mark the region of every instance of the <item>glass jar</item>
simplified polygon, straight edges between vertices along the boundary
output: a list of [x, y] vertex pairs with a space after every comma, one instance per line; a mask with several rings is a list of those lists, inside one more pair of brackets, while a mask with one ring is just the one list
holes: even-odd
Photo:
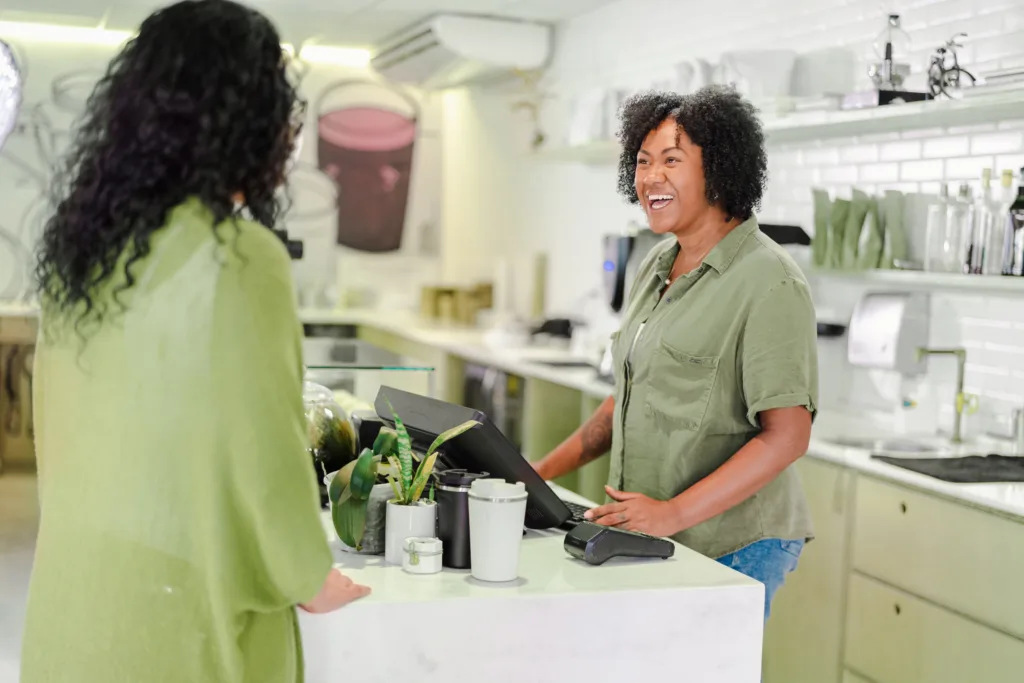
[[947, 185], [943, 184], [937, 201], [928, 207], [926, 229], [926, 251], [924, 267], [926, 272], [955, 272], [956, 251], [960, 241], [959, 235], [955, 233], [955, 225], [950, 224], [948, 220], [949, 201]]
[[326, 475], [337, 471], [356, 458], [356, 442], [355, 431], [347, 413], [337, 402], [331, 390], [317, 383], [306, 381], [303, 387], [303, 398], [309, 444], [309, 450], [317, 476], [317, 482]]
[[877, 87], [883, 90], [899, 90], [910, 73], [910, 65], [909, 61], [911, 46], [910, 36], [901, 28], [900, 15], [891, 13], [887, 18], [887, 25], [878, 35], [872, 43], [872, 47], [876, 61], [871, 67], [870, 74]]

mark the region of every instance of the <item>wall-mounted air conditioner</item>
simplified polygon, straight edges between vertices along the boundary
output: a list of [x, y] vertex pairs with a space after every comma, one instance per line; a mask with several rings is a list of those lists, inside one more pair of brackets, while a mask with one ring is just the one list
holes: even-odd
[[436, 15], [396, 34], [379, 46], [371, 62], [374, 69], [390, 80], [429, 89], [445, 89], [498, 78], [516, 69], [531, 70], [544, 66], [550, 57], [552, 37], [551, 25], [506, 19], [458, 15]]

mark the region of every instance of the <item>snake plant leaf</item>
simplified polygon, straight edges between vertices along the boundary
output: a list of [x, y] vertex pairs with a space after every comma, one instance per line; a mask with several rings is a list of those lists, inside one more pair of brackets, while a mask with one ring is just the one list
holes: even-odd
[[427, 456], [431, 455], [442, 445], [448, 441], [468, 431], [481, 424], [479, 421], [471, 420], [450, 429], [437, 436], [437, 437], [426, 452]]
[[390, 472], [389, 476], [393, 478], [399, 486], [401, 491], [401, 466], [398, 460], [397, 456], [390, 456], [388, 460]]
[[395, 423], [395, 428], [398, 438], [398, 456], [401, 467], [401, 481], [403, 490], [407, 490], [411, 487], [413, 479], [413, 474], [412, 465], [413, 459], [411, 439], [404, 424], [389, 401], [387, 401], [388, 406], [392, 413], [392, 416]]
[[394, 499], [396, 503], [401, 504], [404, 502], [402, 493], [397, 482], [393, 477], [389, 476], [388, 478], [388, 482], [392, 489], [395, 495]]
[[411, 494], [407, 503], [414, 503], [419, 500], [433, 470], [434, 464], [437, 458], [437, 454], [433, 453], [425, 458], [418, 469], [414, 479]]

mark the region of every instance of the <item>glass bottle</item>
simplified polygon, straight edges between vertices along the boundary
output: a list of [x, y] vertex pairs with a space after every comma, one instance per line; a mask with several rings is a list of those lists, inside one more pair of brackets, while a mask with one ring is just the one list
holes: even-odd
[[1013, 186], [1014, 171], [1007, 169], [1001, 173], [1001, 186], [999, 202], [1007, 208], [1012, 204], [1016, 197], [1016, 191]]
[[1015, 199], [1007, 209], [1005, 217], [1007, 234], [1006, 256], [1003, 271], [1003, 275], [1024, 276], [1024, 168], [1021, 169], [1022, 176], [1017, 195]]
[[970, 264], [974, 235], [975, 212], [969, 185], [965, 183], [960, 185], [959, 191], [955, 200], [950, 202], [947, 212], [947, 233], [951, 238], [952, 253], [950, 255], [949, 272], [970, 273]]
[[981, 185], [981, 194], [975, 206], [976, 215], [973, 251], [970, 263], [970, 273], [975, 274], [997, 275], [1002, 273], [1002, 238], [998, 231], [999, 202], [993, 195], [991, 187], [992, 170], [987, 168], [982, 170]]
[[947, 259], [946, 254], [950, 246], [947, 240], [947, 214], [949, 202], [948, 187], [944, 182], [941, 187], [938, 199], [928, 207], [926, 229], [926, 238], [925, 271], [932, 272], [947, 272]]

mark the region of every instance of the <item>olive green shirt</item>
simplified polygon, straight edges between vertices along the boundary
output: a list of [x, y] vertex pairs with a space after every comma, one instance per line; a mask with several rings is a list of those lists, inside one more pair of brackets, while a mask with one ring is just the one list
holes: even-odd
[[[21, 676], [22, 683], [298, 683], [303, 666], [295, 605], [316, 596], [333, 562], [320, 517], [315, 477], [309, 457], [302, 400], [301, 328], [294, 301], [289, 259], [281, 242], [266, 228], [243, 221], [214, 228], [212, 214], [194, 199], [170, 213], [165, 227], [153, 234], [150, 253], [134, 265], [135, 285], [120, 296], [128, 309], [84, 330], [86, 339], [46, 301], [36, 359], [34, 391], [41, 519], [28, 603]], [[120, 268], [97, 296], [98, 303], [114, 306], [111, 291], [125, 281]]]
[[[680, 247], [674, 238], [655, 247], [639, 269], [620, 331], [615, 335], [612, 348], [616, 375], [614, 424], [609, 483], [615, 489], [642, 493], [659, 500], [670, 500], [719, 468], [760, 431], [759, 412], [803, 405], [814, 414], [817, 398], [816, 318], [807, 282], [798, 267], [784, 250], [760, 231], [753, 217], [727, 234], [695, 270], [675, 280], [660, 297]], [[721, 557], [764, 538], [811, 539], [812, 529], [798, 474], [792, 466], [749, 499], [718, 516], [673, 536], [679, 542], [712, 558]]]

